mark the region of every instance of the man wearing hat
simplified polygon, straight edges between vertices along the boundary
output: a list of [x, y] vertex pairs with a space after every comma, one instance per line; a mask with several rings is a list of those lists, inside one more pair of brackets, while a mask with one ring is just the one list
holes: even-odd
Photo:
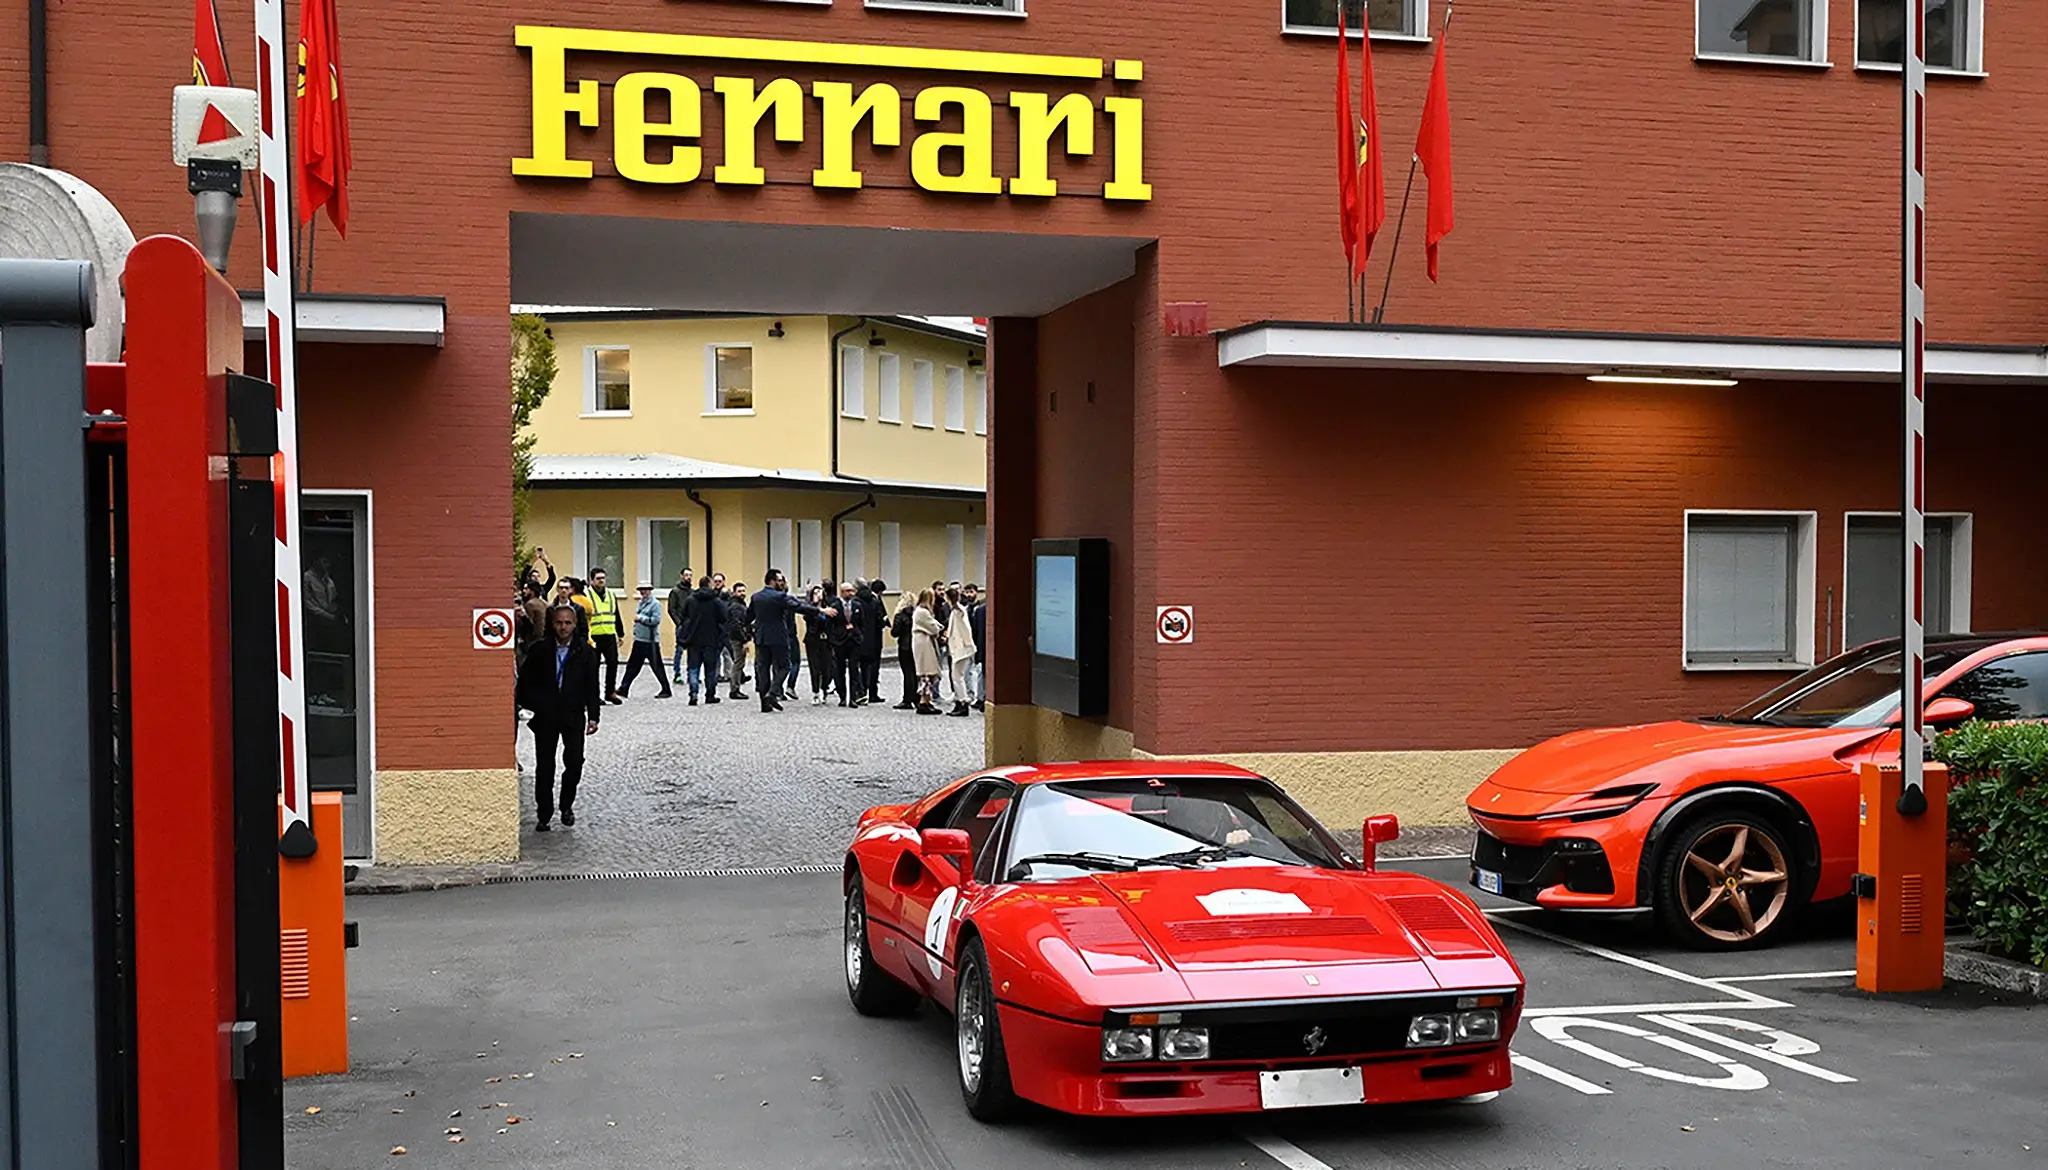
[[627, 697], [631, 685], [643, 667], [651, 668], [652, 674], [661, 687], [659, 698], [672, 698], [674, 693], [663, 667], [659, 639], [663, 610], [662, 603], [654, 598], [652, 582], [642, 581], [637, 585], [637, 599], [633, 630], [633, 643], [625, 677], [617, 692], [621, 699]]

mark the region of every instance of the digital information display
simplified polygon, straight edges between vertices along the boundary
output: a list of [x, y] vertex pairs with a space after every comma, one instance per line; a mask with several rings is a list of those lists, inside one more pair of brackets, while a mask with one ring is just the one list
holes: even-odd
[[1077, 581], [1076, 558], [1070, 555], [1040, 555], [1035, 557], [1035, 654], [1072, 661], [1078, 657], [1077, 632]]

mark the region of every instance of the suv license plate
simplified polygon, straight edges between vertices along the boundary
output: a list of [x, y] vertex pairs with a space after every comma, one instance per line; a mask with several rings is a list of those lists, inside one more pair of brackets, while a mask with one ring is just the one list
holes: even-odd
[[1482, 891], [1492, 893], [1497, 895], [1503, 893], [1502, 880], [1502, 875], [1498, 872], [1475, 867], [1475, 883]]
[[1362, 1104], [1365, 1098], [1362, 1068], [1346, 1068], [1261, 1072], [1260, 1077], [1261, 1107], [1268, 1110], [1321, 1106]]

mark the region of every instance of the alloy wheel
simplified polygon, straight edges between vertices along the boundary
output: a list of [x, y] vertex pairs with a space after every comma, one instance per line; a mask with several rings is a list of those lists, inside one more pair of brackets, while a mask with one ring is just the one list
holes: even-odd
[[864, 935], [864, 917], [860, 898], [852, 896], [847, 899], [844, 948], [845, 973], [849, 990], [857, 993], [864, 973], [862, 954]]
[[1740, 822], [1720, 825], [1699, 835], [1689, 847], [1679, 877], [1679, 893], [1684, 913], [1694, 928], [1709, 938], [1726, 943], [1744, 943], [1768, 931], [1785, 911], [1791, 890], [1790, 873], [1782, 847], [1770, 833]]
[[985, 1045], [985, 997], [979, 970], [975, 967], [963, 967], [959, 976], [957, 1023], [959, 1062], [963, 1088], [970, 1095], [979, 1090]]

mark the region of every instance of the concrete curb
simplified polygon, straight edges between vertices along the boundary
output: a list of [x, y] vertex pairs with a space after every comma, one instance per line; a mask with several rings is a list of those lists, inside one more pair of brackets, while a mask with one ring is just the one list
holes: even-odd
[[1948, 944], [1944, 957], [1944, 977], [1949, 980], [1974, 984], [2029, 996], [2036, 999], [2048, 1000], [2048, 972], [2038, 967], [1985, 953], [1977, 940]]

